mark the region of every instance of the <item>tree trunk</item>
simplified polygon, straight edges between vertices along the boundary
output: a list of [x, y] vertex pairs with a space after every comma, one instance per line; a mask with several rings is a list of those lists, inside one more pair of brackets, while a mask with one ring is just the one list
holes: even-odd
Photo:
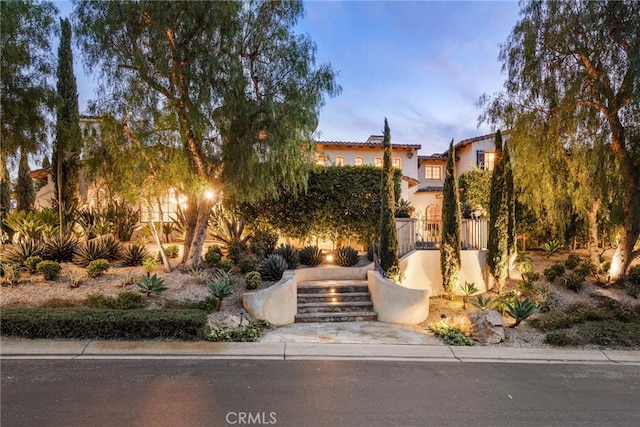
[[600, 269], [599, 267], [600, 263], [598, 251], [598, 229], [597, 216], [600, 206], [600, 200], [596, 198], [593, 201], [588, 217], [589, 229], [588, 251], [590, 262]]
[[[165, 272], [170, 273], [172, 270], [168, 257], [162, 245], [162, 242], [155, 226], [151, 219], [151, 230], [157, 245], [158, 245]], [[162, 219], [163, 217], [163, 213], [160, 199], [157, 200], [159, 210], [160, 226], [161, 230], [164, 224]]]
[[186, 260], [184, 263], [185, 267], [192, 268], [200, 266], [202, 262], [201, 255], [205, 239], [207, 234], [208, 222], [214, 202], [205, 198], [204, 198], [198, 203], [197, 210], [197, 221], [193, 233], [193, 237], [188, 251]]
[[193, 239], [197, 221], [198, 209], [197, 201], [189, 197], [188, 205], [185, 212], [186, 224], [183, 253], [182, 264], [186, 264], [187, 262], [188, 256]]
[[618, 164], [624, 191], [622, 205], [624, 217], [622, 236], [613, 256], [609, 273], [609, 281], [616, 282], [626, 279], [626, 271], [633, 258], [633, 250], [640, 234], [640, 168], [634, 164], [632, 147], [625, 147], [625, 131], [617, 115], [610, 119], [612, 129], [612, 150]]

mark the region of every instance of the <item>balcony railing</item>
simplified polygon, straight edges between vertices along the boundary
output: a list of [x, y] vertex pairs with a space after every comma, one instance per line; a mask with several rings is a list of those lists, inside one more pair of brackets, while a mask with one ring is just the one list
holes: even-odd
[[[461, 246], [463, 250], [479, 250], [487, 248], [489, 221], [488, 219], [463, 219], [461, 225]], [[421, 230], [417, 230], [418, 236], [417, 240], [418, 246], [426, 248], [434, 248], [439, 247], [441, 240], [441, 222], [425, 222]]]

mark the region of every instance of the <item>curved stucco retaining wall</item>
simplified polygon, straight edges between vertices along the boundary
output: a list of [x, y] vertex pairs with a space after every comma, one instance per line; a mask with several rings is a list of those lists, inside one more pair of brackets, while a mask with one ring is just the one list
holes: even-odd
[[368, 283], [374, 308], [378, 315], [378, 320], [382, 322], [402, 324], [417, 324], [423, 322], [428, 317], [429, 311], [429, 289], [412, 289], [392, 282], [382, 277], [380, 273], [372, 270], [368, 272]]
[[[432, 296], [443, 295], [444, 291], [440, 266], [440, 252], [436, 250], [419, 250], [411, 252], [400, 260], [400, 267], [403, 277], [402, 282], [405, 287], [416, 289], [429, 289]], [[475, 283], [476, 288], [482, 293], [489, 290], [486, 278], [486, 251], [482, 250], [463, 250], [461, 253], [461, 260], [460, 283], [471, 282]], [[461, 289], [456, 289], [455, 294], [463, 295]]]
[[259, 291], [243, 294], [243, 305], [249, 314], [258, 319], [268, 320], [272, 324], [278, 326], [294, 323], [297, 310], [297, 284], [301, 282], [319, 280], [333, 280], [366, 279], [368, 270], [373, 268], [373, 264], [365, 267], [351, 268], [333, 267], [307, 268], [296, 270], [289, 270], [284, 273], [281, 280], [268, 288]]

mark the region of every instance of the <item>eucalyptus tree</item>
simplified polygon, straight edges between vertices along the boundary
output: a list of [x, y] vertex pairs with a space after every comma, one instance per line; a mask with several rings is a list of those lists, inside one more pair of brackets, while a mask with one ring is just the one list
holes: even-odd
[[459, 285], [459, 278], [461, 266], [461, 214], [455, 166], [455, 148], [452, 139], [448, 152], [445, 170], [445, 178], [443, 186], [442, 225], [442, 240], [440, 248], [440, 263], [444, 289], [450, 299]]
[[[519, 168], [526, 173], [537, 168], [541, 170], [553, 166], [562, 174], [570, 171], [573, 166], [586, 170], [591, 166], [592, 174], [573, 174], [574, 184], [582, 195], [590, 196], [591, 211], [596, 211], [603, 205], [600, 201], [619, 198], [623, 215], [621, 238], [613, 257], [609, 274], [612, 281], [624, 278], [626, 270], [635, 254], [633, 250], [640, 234], [640, 142], [636, 135], [639, 124], [640, 78], [640, 3], [628, 0], [612, 2], [593, 1], [585, 2], [530, 1], [523, 4], [521, 16], [506, 43], [501, 46], [500, 58], [507, 75], [504, 92], [493, 98], [485, 95], [479, 102], [487, 109], [481, 118], [509, 128]], [[576, 163], [584, 149], [584, 158], [597, 159], [590, 164]], [[570, 154], [573, 163], [562, 166], [562, 158]], [[529, 163], [523, 166], [520, 155], [528, 154]], [[572, 206], [577, 195], [566, 193]], [[616, 171], [612, 187], [609, 171]], [[549, 185], [551, 191], [562, 186]], [[553, 170], [545, 178], [553, 179]], [[612, 188], [618, 192], [614, 198]]]
[[257, 199], [282, 187], [293, 190], [304, 188], [314, 148], [310, 141], [317, 122], [317, 116], [326, 96], [337, 94], [340, 89], [329, 64], [315, 65], [315, 45], [308, 37], [294, 34], [292, 29], [303, 14], [302, 2], [231, 2], [119, 1], [102, 2], [80, 1], [75, 6], [76, 23], [87, 66], [101, 73], [104, 92], [111, 100], [101, 104], [136, 134], [141, 127], [163, 133], [152, 146], [174, 148], [172, 161], [182, 169], [181, 176], [190, 175], [190, 181], [182, 183], [188, 198], [184, 263], [190, 266], [198, 265], [212, 205], [216, 202], [204, 195], [212, 189], [226, 198], [238, 201]]
[[54, 60], [51, 49], [51, 40], [55, 30], [55, 16], [57, 12], [52, 3], [48, 2], [16, 1], [0, 1], [0, 121], [0, 164], [4, 165], [0, 170], [0, 182], [8, 182], [6, 163], [18, 158], [21, 151], [26, 154], [42, 152], [46, 147], [47, 116], [50, 112], [53, 90], [46, 79], [52, 75]]
[[395, 210], [394, 171], [392, 159], [391, 135], [387, 119], [385, 117], [383, 142], [383, 175], [381, 203], [380, 238], [380, 267], [385, 272], [389, 272], [399, 267], [398, 250], [398, 240], [395, 219]]

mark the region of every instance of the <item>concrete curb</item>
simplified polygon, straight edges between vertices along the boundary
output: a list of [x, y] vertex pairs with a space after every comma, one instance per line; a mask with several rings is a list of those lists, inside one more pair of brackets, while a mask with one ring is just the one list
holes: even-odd
[[640, 351], [608, 350], [579, 350], [539, 349], [477, 346], [464, 347], [433, 345], [360, 344], [318, 343], [231, 343], [146, 341], [140, 342], [78, 340], [15, 340], [7, 339], [0, 342], [0, 358], [7, 359], [251, 359], [274, 360], [349, 360], [392, 361], [423, 361], [469, 363], [547, 363], [640, 365]]

